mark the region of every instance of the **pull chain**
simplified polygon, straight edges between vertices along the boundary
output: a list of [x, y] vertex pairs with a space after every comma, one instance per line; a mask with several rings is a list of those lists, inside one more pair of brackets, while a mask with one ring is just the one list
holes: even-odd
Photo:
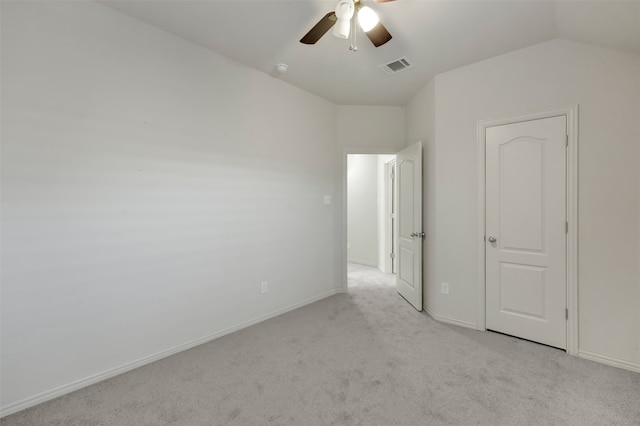
[[356, 20], [356, 16], [354, 16], [351, 20], [351, 27], [352, 43], [349, 47], [349, 51], [350, 50], [354, 52], [357, 52], [358, 49], [357, 44], [357, 31]]

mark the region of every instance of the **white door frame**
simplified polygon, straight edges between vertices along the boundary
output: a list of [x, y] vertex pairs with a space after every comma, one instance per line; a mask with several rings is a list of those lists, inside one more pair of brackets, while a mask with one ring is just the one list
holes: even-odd
[[[385, 237], [385, 247], [384, 249], [386, 254], [385, 259], [385, 273], [395, 273], [394, 267], [396, 263], [394, 258], [390, 257], [392, 252], [395, 256], [395, 219], [391, 217], [395, 212], [396, 203], [397, 199], [395, 189], [395, 158], [385, 163], [384, 167], [385, 177], [385, 195], [384, 206], [385, 215], [384, 219], [386, 236]], [[393, 170], [394, 176], [390, 175]]]
[[348, 253], [347, 252], [347, 244], [348, 240], [347, 229], [347, 166], [348, 155], [355, 154], [386, 155], [396, 155], [398, 151], [394, 149], [384, 148], [370, 148], [344, 147], [342, 155], [342, 174], [343, 178], [342, 187], [342, 268], [342, 286], [341, 291], [344, 292], [348, 291], [347, 262]]
[[486, 154], [486, 129], [490, 127], [559, 116], [565, 116], [567, 121], [568, 144], [567, 153], [567, 181], [566, 195], [568, 228], [566, 261], [567, 265], [567, 275], [566, 279], [568, 316], [567, 323], [567, 354], [578, 355], [578, 215], [578, 104], [568, 107], [536, 112], [524, 115], [478, 121], [477, 129], [478, 185], [478, 256], [479, 307], [478, 330], [486, 330], [486, 288], [485, 253], [486, 249], [485, 236], [485, 220], [486, 208], [485, 201], [486, 191], [485, 182], [486, 172], [485, 168]]

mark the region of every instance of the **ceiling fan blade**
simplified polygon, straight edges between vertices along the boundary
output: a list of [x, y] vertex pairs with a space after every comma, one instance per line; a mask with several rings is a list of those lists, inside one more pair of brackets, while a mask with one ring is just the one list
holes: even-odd
[[306, 44], [315, 44], [327, 31], [333, 27], [337, 19], [334, 12], [330, 12], [325, 15], [300, 41], [301, 43]]
[[382, 23], [378, 22], [374, 28], [369, 31], [365, 33], [374, 45], [376, 48], [386, 43], [393, 38], [392, 36], [382, 24]]

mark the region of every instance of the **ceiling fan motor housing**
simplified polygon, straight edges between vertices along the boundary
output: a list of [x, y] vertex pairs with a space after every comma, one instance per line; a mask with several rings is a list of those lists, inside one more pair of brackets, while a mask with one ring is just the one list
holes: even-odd
[[353, 16], [355, 9], [355, 5], [353, 0], [340, 0], [337, 5], [335, 11], [338, 20], [350, 20]]

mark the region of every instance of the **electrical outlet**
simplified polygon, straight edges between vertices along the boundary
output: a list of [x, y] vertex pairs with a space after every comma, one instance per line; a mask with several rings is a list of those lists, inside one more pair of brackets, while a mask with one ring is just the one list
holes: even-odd
[[266, 281], [262, 281], [261, 284], [261, 294], [264, 294], [268, 292], [268, 282]]
[[441, 293], [444, 294], [449, 294], [449, 283], [445, 282], [442, 282], [441, 285]]

